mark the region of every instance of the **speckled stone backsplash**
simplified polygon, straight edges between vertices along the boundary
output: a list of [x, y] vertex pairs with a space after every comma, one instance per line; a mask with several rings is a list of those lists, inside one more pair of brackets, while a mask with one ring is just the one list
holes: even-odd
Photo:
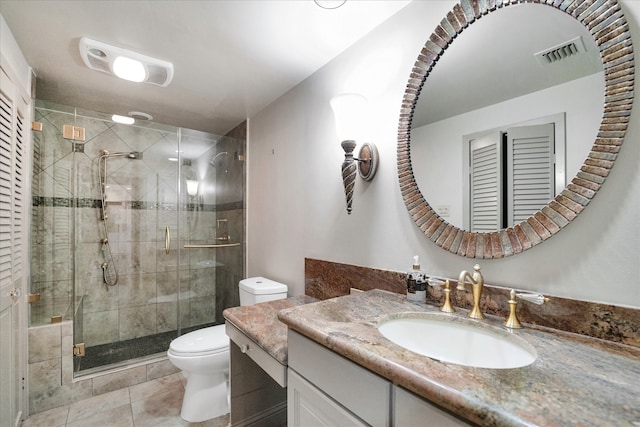
[[[521, 322], [533, 324], [633, 346], [640, 347], [640, 310], [616, 306], [550, 296], [550, 301], [542, 305], [523, 303], [518, 304], [518, 316]], [[306, 258], [305, 263], [305, 294], [320, 299], [326, 299], [349, 294], [351, 288], [364, 290], [381, 289], [402, 294], [406, 294], [406, 273], [362, 267]], [[507, 318], [509, 307], [508, 302], [510, 289], [485, 285], [481, 306], [485, 313]], [[455, 290], [455, 281], [451, 286], [452, 303], [457, 308], [471, 309], [472, 305], [471, 292], [462, 293]], [[443, 300], [442, 288], [427, 287], [427, 303], [439, 306]]]

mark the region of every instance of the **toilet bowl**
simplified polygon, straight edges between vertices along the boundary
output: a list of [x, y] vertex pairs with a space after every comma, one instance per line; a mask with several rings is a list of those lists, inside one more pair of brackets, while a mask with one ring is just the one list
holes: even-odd
[[[229, 412], [229, 339], [226, 334], [224, 324], [197, 330], [176, 338], [171, 342], [167, 355], [169, 360], [186, 374], [187, 382], [180, 416], [187, 422], [200, 422], [223, 415]], [[287, 298], [287, 286], [263, 277], [255, 277], [239, 281], [239, 288], [241, 305], [252, 305], [257, 303]]]

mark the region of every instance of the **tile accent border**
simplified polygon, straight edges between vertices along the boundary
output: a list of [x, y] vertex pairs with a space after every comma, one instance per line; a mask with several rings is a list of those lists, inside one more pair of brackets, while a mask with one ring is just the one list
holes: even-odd
[[[98, 199], [75, 198], [32, 196], [32, 207], [60, 207], [93, 208], [98, 209], [102, 206], [102, 201]], [[243, 201], [232, 202], [216, 204], [208, 204], [188, 203], [179, 205], [182, 211], [192, 211], [217, 212], [244, 209]], [[124, 206], [129, 209], [146, 210], [172, 211], [176, 211], [178, 204], [174, 203], [162, 203], [139, 201], [124, 202]]]
[[[550, 296], [550, 301], [540, 306], [526, 302], [518, 304], [518, 316], [522, 322], [632, 346], [640, 348], [640, 309], [630, 308]], [[406, 295], [406, 273], [357, 266], [314, 259], [305, 258], [305, 294], [322, 300], [350, 294], [350, 287], [363, 290], [380, 289]], [[506, 318], [509, 310], [508, 301], [510, 288], [503, 288], [486, 284], [481, 305], [485, 313]], [[453, 305], [457, 308], [471, 309], [472, 305], [471, 292], [463, 293], [457, 292], [453, 280], [451, 296]], [[443, 293], [441, 288], [428, 287], [426, 303], [434, 305], [442, 305]]]

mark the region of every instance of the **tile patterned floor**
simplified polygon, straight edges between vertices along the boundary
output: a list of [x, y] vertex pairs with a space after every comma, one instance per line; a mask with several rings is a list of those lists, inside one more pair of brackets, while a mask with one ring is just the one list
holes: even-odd
[[229, 423], [229, 414], [200, 423], [188, 423], [180, 418], [180, 410], [186, 381], [181, 372], [155, 380], [147, 382], [80, 401], [67, 406], [53, 409], [30, 416], [22, 423], [22, 427], [93, 427], [97, 426], [120, 427], [171, 427], [175, 426], [202, 427], [227, 427]]

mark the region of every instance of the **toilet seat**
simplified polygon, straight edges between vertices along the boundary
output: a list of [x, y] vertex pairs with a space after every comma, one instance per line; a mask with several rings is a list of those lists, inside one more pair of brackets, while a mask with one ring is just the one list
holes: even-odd
[[195, 357], [215, 354], [229, 351], [229, 339], [225, 332], [225, 325], [216, 325], [191, 332], [174, 339], [170, 344], [169, 350], [173, 355], [183, 357]]

